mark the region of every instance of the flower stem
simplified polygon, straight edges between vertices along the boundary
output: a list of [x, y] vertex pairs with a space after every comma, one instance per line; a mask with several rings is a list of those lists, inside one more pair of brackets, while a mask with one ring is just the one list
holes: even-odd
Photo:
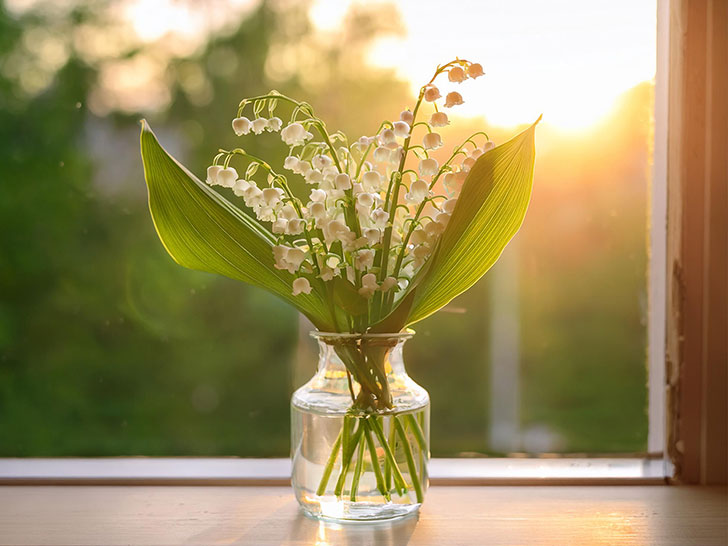
[[[396, 487], [400, 496], [404, 495], [407, 489], [407, 485], [397, 465], [396, 461], [385, 436], [384, 435], [381, 425], [378, 420], [375, 418], [370, 421], [373, 430], [383, 448], [392, 469], [395, 487]], [[392, 416], [392, 418], [396, 423], [396, 416]]]
[[416, 440], [421, 450], [426, 451], [427, 447], [423, 432], [420, 426], [415, 418], [412, 414], [406, 414], [403, 418], [413, 431]]
[[343, 453], [342, 464], [339, 476], [335, 488], [334, 493], [337, 497], [341, 496], [354, 452], [360, 442], [363, 429], [362, 423], [360, 422], [358, 427], [352, 438], [348, 443], [348, 451]]
[[350, 499], [352, 502], [356, 502], [356, 497], [358, 490], [359, 483], [363, 467], [364, 449], [364, 442], [359, 442], [359, 447], [356, 464], [352, 480], [351, 490], [350, 495]]
[[407, 439], [405, 431], [397, 417], [393, 415], [392, 419], [398, 435], [403, 443], [403, 446], [412, 483], [415, 491], [418, 504], [423, 502], [423, 494], [421, 485], [414, 460], [411, 448]]
[[[387, 501], [392, 501], [389, 492], [385, 487], [381, 469], [380, 467], [379, 460], [371, 433], [371, 425], [367, 423], [367, 428], [364, 432], [364, 436], [368, 447], [373, 468], [375, 475], [377, 486], [380, 491]], [[368, 421], [368, 418], [367, 421], [363, 421], [362, 424]]]
[[318, 488], [316, 492], [317, 496], [322, 496], [324, 493], [332, 472], [334, 464], [337, 458], [340, 447], [342, 442], [343, 428], [342, 428], [337, 437], [328, 459]]

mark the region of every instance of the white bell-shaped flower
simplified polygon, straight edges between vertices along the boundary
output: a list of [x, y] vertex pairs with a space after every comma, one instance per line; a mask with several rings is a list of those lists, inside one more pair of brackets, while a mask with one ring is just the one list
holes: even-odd
[[293, 218], [287, 221], [286, 234], [291, 235], [297, 235], [303, 233], [306, 224], [304, 220], [300, 218]]
[[431, 176], [437, 174], [438, 170], [438, 163], [435, 159], [431, 158], [424, 158], [419, 163], [418, 169], [421, 176]]
[[371, 215], [371, 220], [375, 227], [382, 229], [386, 227], [389, 220], [389, 213], [380, 208], [376, 208]]
[[442, 97], [439, 90], [435, 85], [429, 85], [424, 92], [424, 97], [425, 101], [429, 102], [433, 102]]
[[408, 108], [400, 113], [400, 120], [408, 124], [408, 127], [412, 125], [414, 121], [414, 115]]
[[292, 284], [292, 294], [295, 296], [301, 294], [308, 294], [311, 292], [312, 288], [308, 279], [304, 277], [299, 277], [294, 280]]
[[393, 131], [396, 137], [405, 138], [409, 136], [410, 132], [410, 125], [403, 121], [397, 121], [393, 123]]
[[278, 212], [278, 217], [289, 221], [298, 218], [298, 214], [294, 206], [290, 204], [285, 204]]
[[252, 121], [252, 131], [257, 135], [261, 134], [268, 126], [268, 120], [264, 118], [260, 117]]
[[360, 295], [366, 298], [370, 298], [378, 288], [378, 285], [376, 277], [373, 273], [369, 273], [362, 276], [361, 283], [362, 281], [362, 287], [357, 291]]
[[449, 122], [447, 114], [443, 112], [436, 112], [431, 115], [430, 121], [430, 125], [433, 127], [441, 127], [448, 126]]
[[425, 134], [423, 138], [423, 145], [425, 149], [432, 150], [437, 149], [443, 146], [442, 140], [439, 134], [434, 132], [430, 132]]
[[217, 177], [218, 184], [226, 188], [232, 188], [238, 178], [238, 174], [236, 170], [232, 167], [228, 167], [220, 170]]
[[245, 192], [250, 186], [249, 182], [243, 179], [238, 179], [235, 183], [233, 187], [233, 192], [236, 196], [240, 197], [244, 196]]
[[251, 130], [252, 126], [251, 122], [248, 118], [244, 117], [239, 117], [232, 120], [232, 127], [236, 135], [240, 136], [248, 134]]
[[332, 166], [333, 162], [329, 156], [319, 154], [313, 157], [312, 162], [313, 166], [317, 169], [322, 170], [328, 167]]
[[457, 199], [449, 199], [447, 200], [441, 204], [441, 210], [446, 213], [451, 214], [452, 214], [454, 210], [457, 203]]
[[283, 218], [277, 218], [272, 224], [271, 229], [272, 233], [277, 234], [285, 234], [287, 230], [288, 226], [288, 221]]
[[259, 206], [263, 203], [263, 192], [259, 189], [254, 181], [250, 181], [248, 188], [244, 192], [243, 196], [246, 206], [253, 208]]
[[348, 174], [344, 173], [340, 173], [335, 177], [334, 181], [334, 185], [337, 190], [347, 190], [352, 188], [351, 180]]
[[357, 252], [354, 261], [354, 266], [356, 270], [363, 271], [372, 268], [375, 256], [375, 251], [372, 249], [363, 249], [358, 251]]
[[296, 146], [303, 145], [306, 141], [312, 139], [313, 135], [305, 129], [301, 123], [295, 122], [290, 124], [281, 131], [281, 139], [289, 146]]
[[487, 141], [484, 145], [483, 149], [484, 153], [489, 151], [495, 148], [495, 144], [491, 141]]
[[[314, 202], [309, 205], [308, 209], [308, 213], [310, 217], [317, 220], [323, 220], [326, 216], [326, 208], [324, 202]], [[324, 191], [322, 190], [316, 190], [319, 191]]]
[[321, 189], [312, 189], [310, 193], [309, 197], [312, 202], [325, 202], [327, 196], [325, 191]]
[[374, 197], [371, 193], [363, 192], [358, 194], [356, 199], [357, 205], [365, 208], [369, 209], [373, 206], [374, 202]]
[[450, 107], [463, 104], [464, 102], [462, 97], [459, 92], [454, 92], [454, 91], [447, 94], [446, 99], [444, 106], [449, 108]]
[[475, 163], [476, 160], [471, 157], [467, 157], [469, 158], [464, 159], [462, 163], [462, 170], [468, 173]]
[[409, 192], [405, 194], [405, 199], [408, 203], [417, 204], [421, 203], [425, 199], [430, 195], [429, 187], [428, 183], [421, 179], [413, 181], [410, 187]]
[[219, 185], [218, 176], [223, 167], [219, 165], [212, 165], [207, 168], [207, 174], [206, 183], [212, 186]]
[[267, 124], [266, 129], [271, 132], [277, 132], [281, 130], [282, 126], [282, 120], [277, 117], [273, 117], [269, 119]]
[[382, 282], [380, 286], [380, 290], [383, 292], [386, 292], [398, 285], [397, 280], [396, 278], [392, 276], [387, 276]]
[[396, 137], [395, 132], [391, 129], [386, 128], [379, 135], [378, 140], [381, 145], [385, 145], [391, 143], [396, 143]]
[[368, 171], [363, 174], [361, 179], [363, 190], [371, 193], [378, 192], [382, 190], [382, 176], [379, 172], [375, 171]]
[[280, 203], [284, 193], [280, 188], [263, 188], [262, 193], [263, 203], [269, 207], [274, 207]]
[[369, 245], [373, 245], [377, 244], [381, 241], [382, 233], [381, 229], [375, 228], [366, 228], [362, 230], [363, 235], [367, 240]]
[[284, 161], [284, 168], [291, 171], [296, 172], [298, 171], [298, 166], [300, 161], [298, 157], [292, 156], [287, 156]]

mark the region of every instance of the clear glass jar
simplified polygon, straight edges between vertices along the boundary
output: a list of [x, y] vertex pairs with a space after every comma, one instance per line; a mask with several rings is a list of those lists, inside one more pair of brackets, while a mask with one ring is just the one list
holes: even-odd
[[403, 344], [414, 334], [410, 332], [398, 334], [346, 334], [313, 332], [312, 336], [318, 340], [320, 352], [317, 373], [292, 395], [292, 483], [296, 497], [305, 512], [316, 517], [337, 520], [379, 520], [397, 518], [416, 512], [422, 503], [428, 484], [427, 466], [429, 459], [429, 394], [407, 375], [403, 359]]

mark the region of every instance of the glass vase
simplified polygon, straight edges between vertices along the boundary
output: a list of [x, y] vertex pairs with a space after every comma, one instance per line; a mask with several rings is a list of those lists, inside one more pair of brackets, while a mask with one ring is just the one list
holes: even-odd
[[429, 394], [407, 375], [403, 359], [403, 345], [414, 333], [386, 334], [346, 334], [313, 332], [320, 350], [317, 373], [293, 394], [291, 403], [292, 419], [292, 484], [297, 499], [304, 511], [314, 517], [336, 520], [381, 520], [402, 517], [417, 511], [423, 501], [428, 484], [429, 438]]

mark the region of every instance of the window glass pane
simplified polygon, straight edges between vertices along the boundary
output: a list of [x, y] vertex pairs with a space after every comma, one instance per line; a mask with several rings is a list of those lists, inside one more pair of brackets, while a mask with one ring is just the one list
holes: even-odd
[[[620, 453], [646, 450], [646, 204], [649, 175], [655, 39], [654, 2], [509, 2], [457, 1], [437, 5], [407, 0], [392, 4], [336, 1], [214, 2], [214, 8], [194, 2], [0, 0], [0, 349], [0, 456], [107, 455], [288, 455], [289, 396], [314, 370], [313, 346], [294, 311], [267, 293], [226, 279], [180, 268], [164, 253], [149, 216], [138, 148], [138, 119], [147, 117], [166, 148], [200, 176], [218, 149], [242, 145], [228, 127], [240, 99], [274, 88], [310, 101], [333, 130], [340, 128], [353, 138], [374, 132], [382, 119], [396, 117], [438, 63], [459, 56], [483, 63], [487, 76], [462, 87], [466, 102], [446, 141], [484, 127], [499, 144], [544, 113], [537, 135], [537, 162], [533, 200], [523, 228], [490, 274], [441, 312], [416, 325], [417, 336], [405, 348], [409, 372], [431, 393], [433, 456], [549, 452]], [[273, 135], [243, 142], [249, 152], [282, 162], [285, 148]]]

